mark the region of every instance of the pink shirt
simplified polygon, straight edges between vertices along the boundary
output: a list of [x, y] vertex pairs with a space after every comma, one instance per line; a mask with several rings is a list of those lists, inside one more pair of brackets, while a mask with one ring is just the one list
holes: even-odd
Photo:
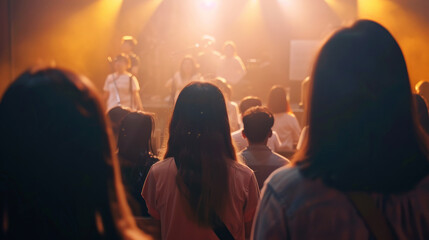
[[[176, 184], [176, 180], [177, 168], [173, 158], [168, 158], [153, 165], [149, 172], [142, 191], [142, 195], [146, 202], [149, 214], [154, 218], [160, 220], [161, 224], [161, 233], [162, 239], [218, 239], [211, 228], [204, 228], [187, 218], [181, 202], [181, 196]], [[226, 209], [226, 215], [220, 217], [227, 227], [235, 239], [245, 239], [245, 223], [252, 222], [259, 198], [259, 191], [257, 182], [252, 170], [242, 164], [234, 161], [230, 168], [230, 187], [230, 192]]]

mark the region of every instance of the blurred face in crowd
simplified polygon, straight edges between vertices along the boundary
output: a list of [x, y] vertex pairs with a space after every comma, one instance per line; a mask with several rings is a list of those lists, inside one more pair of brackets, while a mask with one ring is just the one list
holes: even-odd
[[115, 69], [116, 71], [121, 73], [126, 71], [128, 67], [128, 63], [127, 62], [122, 60], [118, 60], [117, 62], [116, 60], [114, 67], [115, 65]]
[[124, 42], [123, 44], [122, 42], [121, 48], [122, 52], [128, 53], [126, 52], [131, 52], [133, 47], [132, 46], [129, 42]]

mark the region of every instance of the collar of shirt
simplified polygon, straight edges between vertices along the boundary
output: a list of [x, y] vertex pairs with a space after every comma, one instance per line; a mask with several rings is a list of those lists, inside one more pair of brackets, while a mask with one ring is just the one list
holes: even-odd
[[246, 150], [253, 151], [267, 151], [271, 152], [271, 150], [268, 146], [267, 148], [267, 145], [249, 145], [246, 149]]

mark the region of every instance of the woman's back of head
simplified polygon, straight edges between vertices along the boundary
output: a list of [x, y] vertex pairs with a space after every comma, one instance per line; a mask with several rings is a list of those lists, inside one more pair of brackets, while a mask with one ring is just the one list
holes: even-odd
[[[118, 181], [117, 162], [113, 157], [104, 114], [100, 105], [99, 98], [91, 84], [83, 78], [69, 71], [57, 69], [45, 69], [34, 72], [25, 72], [10, 86], [4, 95], [0, 104], [1, 152], [1, 166], [6, 188], [6, 200], [8, 228], [5, 233], [7, 237], [17, 239], [28, 237], [44, 238], [71, 239], [120, 238], [120, 234], [115, 225], [110, 200], [117, 204], [120, 213], [124, 206], [117, 191]], [[124, 217], [126, 223], [126, 212], [121, 212], [118, 216]]]
[[131, 112], [131, 109], [121, 106], [116, 106], [114, 107], [108, 111], [107, 115], [110, 120], [112, 130], [116, 141], [118, 140], [119, 130], [122, 120], [127, 114]]
[[148, 154], [152, 153], [151, 138], [153, 132], [154, 126], [154, 119], [152, 114], [140, 112], [133, 112], [126, 115], [123, 119], [121, 123], [118, 141], [118, 152], [120, 156], [125, 158], [129, 160], [136, 160], [144, 154]]
[[186, 86], [181, 92], [176, 103], [170, 124], [168, 146], [167, 152], [165, 157], [174, 157], [175, 161], [178, 166], [177, 185], [187, 201], [193, 208], [190, 215], [195, 218], [197, 222], [203, 225], [210, 225], [214, 213], [221, 214], [225, 203], [225, 198], [228, 193], [228, 162], [236, 159], [233, 147], [231, 141], [230, 131], [224, 98], [220, 90], [215, 86], [209, 83], [203, 82], [193, 82]]
[[425, 138], [417, 128], [407, 69], [401, 49], [389, 32], [380, 25], [371, 21], [364, 20], [356, 22], [351, 28], [343, 29], [334, 34], [323, 46], [315, 63], [312, 76], [312, 88], [310, 92], [309, 137], [306, 145], [297, 155], [296, 160], [306, 175], [312, 177], [320, 177], [329, 184], [341, 189], [350, 190], [361, 190], [385, 192], [404, 191], [409, 189], [428, 173], [427, 148]]
[[288, 101], [286, 91], [284, 87], [278, 85], [274, 85], [271, 89], [269, 93], [268, 100], [268, 105], [267, 103], [268, 108], [273, 114], [280, 113], [290, 113], [292, 112]]

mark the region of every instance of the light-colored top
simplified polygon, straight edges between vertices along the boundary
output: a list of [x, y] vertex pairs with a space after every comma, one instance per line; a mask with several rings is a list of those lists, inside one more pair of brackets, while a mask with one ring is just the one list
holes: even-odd
[[[266, 182], [256, 218], [254, 224], [253, 239], [287, 240], [302, 239], [312, 240], [321, 239], [356, 240], [369, 239], [369, 233], [365, 224], [352, 204], [342, 192], [326, 186], [321, 180], [311, 180], [303, 177], [298, 169], [285, 167], [274, 172]], [[426, 177], [412, 190], [407, 193], [395, 195], [372, 194], [377, 206], [381, 210], [393, 228], [399, 240], [411, 239], [416, 240], [429, 239], [429, 177]]]
[[297, 144], [298, 142], [301, 130], [300, 126], [296, 118], [293, 114], [288, 113], [279, 113], [273, 114], [275, 120], [272, 129], [277, 132], [281, 143], [280, 147], [280, 151], [287, 151], [294, 150], [294, 144]]
[[[131, 107], [131, 100], [134, 93], [140, 90], [139, 84], [135, 76], [129, 73], [118, 75], [117, 73], [113, 73], [108, 75], [105, 81], [104, 85], [103, 90], [109, 93], [107, 101], [107, 112], [112, 108], [120, 105], [126, 107], [134, 109], [138, 108], [135, 103], [133, 107]], [[130, 90], [130, 83], [131, 85], [131, 93]], [[116, 82], [116, 87], [115, 85]], [[119, 95], [119, 100], [118, 98]]]
[[226, 101], [226, 105], [229, 121], [230, 127], [230, 131], [233, 132], [239, 129], [240, 129], [239, 116], [239, 111], [237, 103], [236, 103], [232, 101]]
[[[240, 129], [236, 131], [231, 134], [232, 139], [235, 145], [236, 152], [239, 152], [243, 150], [247, 147], [248, 147], [248, 142], [242, 135], [243, 128]], [[273, 130], [272, 135], [269, 139], [268, 138], [267, 145], [270, 149], [274, 151], [278, 151], [280, 148], [280, 142], [278, 134], [274, 131]]]
[[208, 74], [212, 74], [215, 75], [219, 66], [221, 55], [219, 52], [212, 50], [214, 51], [204, 51], [199, 53], [197, 59], [199, 65], [199, 69], [200, 73], [204, 76]]
[[265, 145], [251, 145], [244, 150], [238, 154], [244, 163], [253, 170], [255, 175], [258, 182], [259, 187], [262, 188], [265, 181], [271, 173], [277, 169], [286, 165], [290, 162], [288, 159], [278, 154], [273, 152]]
[[244, 64], [239, 56], [229, 57], [222, 56], [220, 60], [220, 62], [218, 70], [217, 75], [223, 78], [227, 81], [228, 84], [234, 85], [238, 83], [246, 73], [246, 69]]
[[176, 100], [179, 94], [184, 87], [188, 84], [193, 81], [198, 81], [202, 80], [201, 74], [197, 73], [190, 78], [188, 79], [182, 79], [182, 78], [179, 71], [175, 73], [172, 78], [171, 78], [165, 83], [165, 87], [172, 88], [174, 82], [175, 92], [175, 100]]
[[[218, 239], [214, 232], [211, 228], [205, 228], [200, 226], [186, 216], [181, 195], [177, 187], [176, 182], [177, 168], [173, 158], [168, 158], [153, 165], [149, 172], [142, 191], [142, 195], [146, 202], [149, 214], [154, 218], [160, 220], [161, 224], [161, 233], [162, 239], [185, 239], [189, 240], [196, 239]], [[245, 223], [251, 222], [255, 213], [259, 197], [259, 190], [257, 182], [252, 170], [246, 166], [237, 162], [232, 162], [229, 169], [229, 184], [230, 194], [228, 194], [228, 198], [224, 216], [219, 216], [235, 239], [245, 239]]]

